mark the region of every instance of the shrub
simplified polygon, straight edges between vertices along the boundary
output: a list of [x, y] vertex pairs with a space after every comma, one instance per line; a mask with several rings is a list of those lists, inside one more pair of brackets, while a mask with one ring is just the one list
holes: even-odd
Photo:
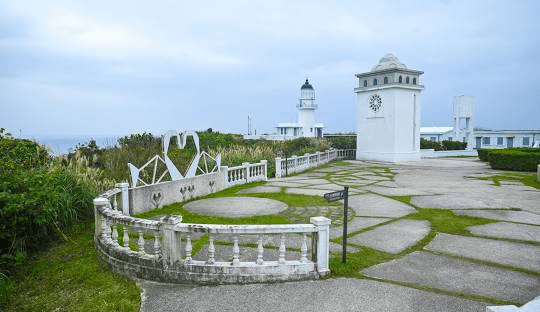
[[13, 140], [0, 137], [0, 273], [7, 275], [12, 275], [17, 267], [25, 264], [27, 258], [48, 247], [63, 234], [60, 232], [77, 222], [93, 217], [92, 200], [97, 193], [78, 180], [76, 173], [64, 167], [51, 166], [49, 156], [43, 154], [44, 148], [38, 144], [27, 140]]
[[440, 142], [436, 142], [429, 140], [421, 139], [420, 142], [420, 148], [423, 149], [433, 149], [437, 151], [442, 150], [442, 146]]
[[454, 141], [450, 141], [446, 140], [441, 142], [434, 142], [429, 140], [421, 139], [420, 144], [420, 148], [423, 149], [434, 149], [435, 151], [456, 150], [462, 150], [466, 149], [467, 145], [468, 144], [464, 142]]
[[477, 149], [479, 159], [484, 162], [488, 162], [488, 157], [489, 153], [494, 149]]
[[501, 149], [499, 150], [493, 150], [489, 151], [488, 156], [489, 163], [492, 169], [497, 169], [502, 170], [525, 171], [530, 171], [532, 172], [537, 171], [537, 166], [540, 162], [540, 149], [532, 149], [526, 152], [521, 150], [511, 149]]
[[333, 137], [329, 139], [330, 146], [336, 149], [356, 149], [357, 143], [356, 137], [348, 136], [346, 137]]
[[446, 141], [442, 141], [442, 145], [444, 150], [465, 150], [467, 146], [467, 143], [465, 142], [454, 141], [450, 141], [444, 140]]

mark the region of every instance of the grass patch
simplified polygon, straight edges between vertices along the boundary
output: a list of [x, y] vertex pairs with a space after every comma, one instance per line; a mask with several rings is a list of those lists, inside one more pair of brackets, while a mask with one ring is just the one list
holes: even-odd
[[[397, 254], [391, 254], [365, 247], [359, 247], [358, 253], [347, 253], [347, 264], [341, 264], [341, 253], [332, 253], [330, 260], [330, 268], [333, 275], [337, 276], [362, 277], [361, 270], [370, 266], [385, 262], [405, 256], [415, 251], [422, 250], [435, 237], [437, 233], [444, 233], [464, 235], [470, 235], [466, 228], [470, 226], [499, 222], [480, 218], [455, 215], [452, 211], [439, 209], [417, 209], [419, 213], [411, 214], [403, 219], [422, 220], [430, 221], [431, 229], [430, 233], [416, 244], [408, 248]], [[391, 198], [409, 204], [411, 196], [392, 196]], [[341, 244], [341, 238], [333, 240], [333, 242]], [[370, 228], [361, 230], [360, 233], [369, 230]], [[359, 232], [349, 233], [349, 235], [355, 235]], [[397, 220], [393, 220], [387, 223], [395, 222]]]
[[[149, 218], [161, 215], [182, 215], [184, 223], [222, 224], [290, 224], [291, 222], [288, 218], [280, 214], [261, 216], [256, 216], [236, 218], [216, 216], [207, 216], [194, 213], [184, 208], [184, 203], [176, 203], [135, 215], [135, 217], [148, 219]], [[321, 196], [315, 196], [296, 194], [285, 194], [283, 189], [280, 193], [263, 193], [241, 194], [236, 194], [239, 190], [264, 184], [264, 182], [258, 182], [229, 189], [201, 198], [236, 197], [240, 196], [245, 197], [252, 197], [272, 199], [280, 201], [291, 207], [322, 206], [336, 206], [340, 203], [327, 203], [325, 199]]]
[[230, 217], [212, 216], [207, 216], [194, 213], [184, 208], [182, 203], [175, 203], [161, 208], [135, 215], [136, 218], [143, 218], [147, 219], [159, 215], [179, 215], [183, 217], [183, 223], [215, 224], [287, 224], [291, 223], [286, 217], [279, 215], [256, 216], [235, 218]]
[[470, 226], [481, 225], [498, 222], [499, 221], [473, 217], [456, 215], [450, 210], [439, 209], [419, 208], [417, 213], [407, 216], [406, 219], [419, 220], [426, 220], [430, 222], [432, 231], [452, 234], [469, 235], [470, 233], [466, 228]]
[[500, 186], [502, 181], [509, 181], [520, 182], [527, 186], [533, 187], [540, 190], [540, 182], [537, 181], [537, 173], [521, 173], [513, 172], [511, 173], [507, 173], [485, 177], [479, 177], [475, 179], [492, 181], [494, 186]]
[[388, 198], [390, 198], [412, 206], [411, 202], [412, 198], [412, 196], [388, 196]]
[[395, 255], [394, 255], [366, 247], [361, 247], [357, 253], [347, 253], [347, 259], [346, 264], [342, 264], [342, 257], [341, 253], [332, 253], [329, 262], [329, 266], [333, 276], [361, 277], [361, 270], [370, 266], [385, 262], [395, 258]]
[[94, 225], [90, 223], [76, 226], [72, 233], [68, 235], [70, 241], [51, 249], [40, 257], [23, 272], [24, 276], [13, 288], [5, 306], [5, 311], [13, 311], [17, 310], [26, 311], [138, 311], [140, 304], [140, 291], [133, 280], [123, 276], [112, 273], [109, 269], [99, 262], [93, 239], [94, 231]]

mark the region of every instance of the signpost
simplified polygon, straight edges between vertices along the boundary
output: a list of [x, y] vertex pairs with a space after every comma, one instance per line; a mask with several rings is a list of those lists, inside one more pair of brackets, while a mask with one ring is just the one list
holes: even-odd
[[324, 198], [329, 202], [331, 202], [339, 200], [344, 199], [344, 206], [343, 227], [342, 250], [342, 263], [346, 263], [346, 251], [347, 239], [348, 205], [348, 191], [349, 187], [344, 185], [344, 191], [338, 191], [324, 194]]

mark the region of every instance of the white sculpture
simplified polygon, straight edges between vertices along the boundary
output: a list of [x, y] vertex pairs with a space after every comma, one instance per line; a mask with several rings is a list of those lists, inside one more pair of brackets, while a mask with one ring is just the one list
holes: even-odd
[[[211, 173], [219, 170], [221, 163], [221, 154], [219, 154], [214, 158], [204, 151], [201, 153], [200, 149], [199, 138], [196, 132], [190, 131], [179, 132], [175, 130], [170, 130], [164, 135], [162, 140], [163, 148], [163, 158], [158, 155], [155, 156], [142, 166], [139, 168], [128, 162], [131, 176], [131, 187], [136, 187], [138, 182], [140, 182], [144, 185], [150, 185], [162, 182], [163, 178], [169, 173], [171, 180], [174, 181], [195, 176], [198, 169], [201, 174]], [[183, 176], [169, 157], [168, 154], [171, 138], [176, 137], [177, 146], [182, 149], [186, 146], [188, 136], [193, 136], [194, 143], [196, 148], [196, 153], [184, 175]], [[153, 167], [152, 182], [147, 182], [140, 178], [140, 172], [152, 163], [153, 163]], [[167, 169], [156, 179], [158, 167], [160, 162], [164, 164]], [[209, 158], [215, 165], [209, 170], [208, 162]], [[202, 158], [204, 162], [204, 168], [202, 168], [198, 165]]]

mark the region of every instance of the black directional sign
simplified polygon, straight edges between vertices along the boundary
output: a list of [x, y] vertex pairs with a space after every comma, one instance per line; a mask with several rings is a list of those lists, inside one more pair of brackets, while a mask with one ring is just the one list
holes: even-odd
[[346, 256], [347, 250], [346, 252], [347, 242], [347, 234], [348, 212], [348, 192], [349, 186], [344, 186], [344, 190], [324, 194], [324, 198], [329, 202], [331, 202], [339, 200], [344, 199], [344, 208], [343, 225], [342, 248], [342, 263], [346, 263]]
[[335, 191], [337, 192], [333, 192], [324, 194], [324, 198], [328, 201], [326, 202], [331, 202], [339, 200], [344, 199], [345, 195], [345, 191]]

